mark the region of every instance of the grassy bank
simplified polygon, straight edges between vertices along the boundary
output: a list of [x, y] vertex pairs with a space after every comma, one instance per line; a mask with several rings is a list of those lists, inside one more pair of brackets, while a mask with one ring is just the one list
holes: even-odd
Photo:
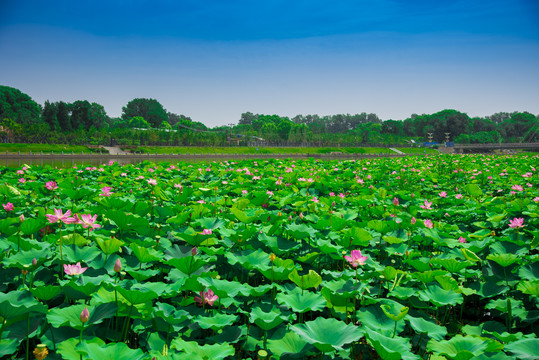
[[[66, 153], [72, 153], [70, 152], [79, 153], [83, 152], [85, 153], [96, 152], [96, 149], [91, 149], [86, 146], [78, 145], [52, 144], [20, 144], [4, 143], [0, 145], [0, 152], [6, 153], [4, 152], [14, 153], [18, 152], [25, 153], [30, 153], [28, 152], [37, 153], [41, 152], [48, 153], [53, 152], [58, 154], [63, 152]], [[107, 152], [103, 149], [101, 149], [102, 152]]]
[[132, 152], [158, 154], [318, 154], [339, 153], [364, 154], [394, 153], [387, 148], [372, 148], [350, 147], [343, 148], [333, 147], [248, 147], [185, 147], [141, 146], [141, 147], [125, 149]]

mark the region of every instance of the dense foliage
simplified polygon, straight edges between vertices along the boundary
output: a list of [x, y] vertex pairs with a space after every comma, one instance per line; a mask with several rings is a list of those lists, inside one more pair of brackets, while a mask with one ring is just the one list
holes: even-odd
[[539, 284], [538, 252], [539, 226], [538, 156], [492, 156], [448, 155], [353, 161], [252, 161], [190, 164], [150, 163], [121, 166], [117, 164], [67, 169], [38, 168], [0, 169], [4, 183], [0, 188], [3, 207], [0, 218], [0, 356], [17, 359], [47, 353], [53, 359], [285, 359], [289, 358], [432, 359], [533, 359], [538, 351], [537, 327]]
[[499, 113], [483, 118], [470, 118], [467, 114], [454, 110], [445, 110], [432, 114], [414, 115], [404, 120], [380, 120], [376, 114], [340, 114], [327, 116], [311, 115], [298, 115], [292, 118], [275, 115], [255, 114], [248, 112], [242, 114], [237, 125], [231, 124], [210, 129], [205, 125], [186, 116], [167, 112], [156, 99], [136, 98], [123, 107], [121, 118], [110, 118], [101, 105], [82, 100], [71, 103], [46, 101], [42, 109], [27, 95], [14, 88], [0, 86], [0, 141], [15, 142], [89, 144], [93, 145], [115, 143], [122, 145], [184, 145], [215, 146], [234, 145], [341, 146], [357, 146], [361, 144], [401, 144], [412, 141], [423, 142], [428, 139], [441, 143], [448, 139], [461, 143], [524, 142], [538, 141], [539, 119], [535, 115], [525, 112]]

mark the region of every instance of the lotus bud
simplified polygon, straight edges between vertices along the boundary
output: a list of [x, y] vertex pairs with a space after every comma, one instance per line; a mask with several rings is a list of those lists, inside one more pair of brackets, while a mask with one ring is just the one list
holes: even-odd
[[37, 259], [34, 257], [32, 261], [32, 265], [35, 266], [37, 266]]
[[299, 218], [302, 220], [304, 217], [304, 216], [302, 212], [299, 214]]
[[114, 272], [119, 273], [121, 271], [122, 267], [120, 258], [118, 258], [115, 263], [114, 266]]
[[196, 256], [198, 253], [198, 249], [196, 246], [192, 248], [191, 252], [192, 256]]
[[272, 252], [269, 256], [269, 258], [271, 262], [275, 261], [276, 257], [277, 256], [273, 253]]
[[81, 311], [80, 319], [83, 324], [87, 322], [88, 322], [89, 318], [90, 315], [88, 310], [86, 306], [82, 312]]
[[25, 219], [24, 214], [21, 214], [19, 217], [19, 221], [22, 223]]
[[36, 359], [37, 360], [42, 360], [46, 358], [48, 354], [48, 350], [46, 345], [44, 344], [40, 344], [34, 349], [33, 353]]

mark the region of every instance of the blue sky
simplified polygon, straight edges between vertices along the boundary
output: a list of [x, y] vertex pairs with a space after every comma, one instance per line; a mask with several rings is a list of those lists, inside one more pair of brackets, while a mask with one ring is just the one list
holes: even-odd
[[293, 117], [298, 114], [376, 113], [382, 119], [404, 119], [412, 114], [433, 113], [450, 107], [474, 116], [485, 116], [501, 111], [526, 111], [539, 114], [539, 4], [536, 0], [449, 1], [395, 0], [347, 1], [174, 1], [23, 1], [0, 0], [0, 84], [18, 88], [38, 102], [87, 100], [102, 104], [110, 116], [121, 116], [121, 108], [135, 97], [156, 98], [168, 111], [186, 115], [209, 126], [237, 123], [243, 111]]

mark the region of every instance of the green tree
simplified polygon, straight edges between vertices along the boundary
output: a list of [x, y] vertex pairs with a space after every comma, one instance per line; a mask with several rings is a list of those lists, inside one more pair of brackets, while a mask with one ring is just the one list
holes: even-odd
[[61, 129], [58, 120], [57, 115], [58, 111], [58, 107], [57, 103], [51, 103], [47, 100], [45, 102], [42, 114], [42, 119], [48, 124], [50, 129], [54, 131], [58, 131]]
[[129, 120], [129, 128], [146, 129], [150, 128], [150, 126], [149, 124], [143, 117], [139, 116], [135, 116]]
[[60, 126], [60, 129], [65, 132], [68, 132], [73, 130], [71, 125], [70, 118], [70, 112], [69, 105], [66, 103], [62, 101], [56, 103], [57, 105], [57, 119]]
[[163, 107], [158, 101], [154, 99], [137, 98], [130, 101], [126, 106], [122, 108], [122, 119], [130, 119], [134, 117], [139, 116], [143, 117], [153, 128], [158, 128], [161, 123], [168, 120], [168, 116], [166, 111]]
[[19, 124], [27, 125], [40, 122], [41, 108], [31, 97], [17, 89], [6, 86], [0, 86], [0, 119], [8, 118]]

